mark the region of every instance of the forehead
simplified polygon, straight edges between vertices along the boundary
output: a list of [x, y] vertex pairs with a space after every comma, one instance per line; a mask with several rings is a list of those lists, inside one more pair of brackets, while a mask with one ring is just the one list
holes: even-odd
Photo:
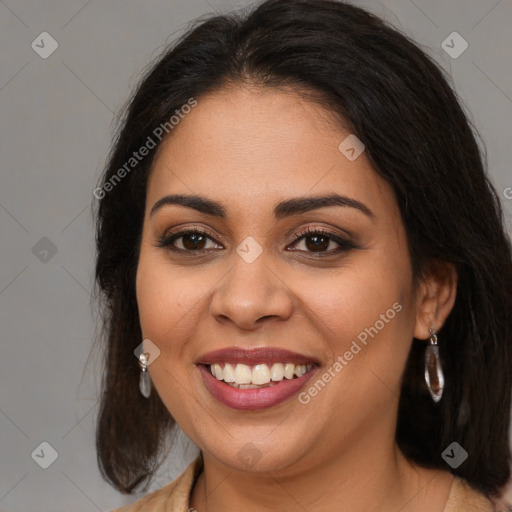
[[339, 147], [345, 140], [354, 141], [353, 136], [335, 116], [317, 104], [304, 99], [296, 93], [268, 88], [233, 87], [200, 98], [196, 107], [183, 117], [158, 149], [148, 183], [148, 208], [163, 195], [173, 193], [208, 195], [233, 208], [274, 203], [280, 198], [322, 194], [335, 192], [372, 204], [372, 209], [389, 208], [393, 198], [390, 188], [373, 170], [364, 152], [353, 161]]

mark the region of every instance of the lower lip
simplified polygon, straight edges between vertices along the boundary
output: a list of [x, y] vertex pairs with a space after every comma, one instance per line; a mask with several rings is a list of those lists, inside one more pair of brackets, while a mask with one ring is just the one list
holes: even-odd
[[205, 365], [200, 364], [198, 367], [200, 371], [205, 385], [211, 394], [215, 398], [220, 402], [229, 407], [240, 410], [256, 410], [265, 409], [276, 405], [288, 399], [297, 394], [317, 371], [318, 367], [314, 366], [310, 371], [300, 377], [288, 380], [284, 379], [277, 384], [261, 388], [243, 389], [234, 388], [230, 386], [223, 381], [216, 379]]

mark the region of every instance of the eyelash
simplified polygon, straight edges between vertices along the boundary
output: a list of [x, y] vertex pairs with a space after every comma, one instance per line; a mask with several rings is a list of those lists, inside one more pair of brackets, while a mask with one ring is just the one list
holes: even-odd
[[[357, 249], [357, 246], [352, 241], [320, 228], [308, 227], [296, 233], [293, 240], [292, 245], [296, 243], [303, 238], [314, 235], [326, 237], [331, 241], [336, 242], [340, 247], [334, 250], [319, 252], [298, 250], [298, 252], [306, 252], [316, 257], [323, 257], [341, 253], [353, 249]], [[211, 249], [200, 249], [194, 250], [180, 249], [172, 246], [172, 243], [182, 237], [191, 234], [197, 234], [205, 236], [217, 243], [213, 236], [206, 231], [192, 227], [185, 230], [179, 231], [175, 233], [166, 234], [158, 239], [158, 247], [167, 249], [174, 252], [190, 255], [199, 255], [211, 251]]]

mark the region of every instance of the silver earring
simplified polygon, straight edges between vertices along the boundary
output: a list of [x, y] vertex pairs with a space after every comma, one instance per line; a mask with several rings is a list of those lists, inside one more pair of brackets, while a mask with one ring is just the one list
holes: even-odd
[[425, 380], [432, 398], [435, 403], [439, 402], [442, 396], [444, 387], [444, 379], [439, 352], [436, 329], [430, 328], [430, 335], [425, 353]]
[[147, 364], [148, 358], [146, 353], [141, 353], [139, 357], [139, 364], [141, 368], [139, 383], [139, 389], [141, 393], [145, 398], [149, 398], [151, 391], [151, 381], [149, 373], [147, 369]]

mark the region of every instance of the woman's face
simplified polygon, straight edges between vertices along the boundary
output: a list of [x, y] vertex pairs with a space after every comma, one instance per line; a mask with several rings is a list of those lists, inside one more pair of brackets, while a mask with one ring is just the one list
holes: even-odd
[[[340, 128], [326, 111], [292, 93], [275, 90], [238, 87], [201, 98], [160, 147], [148, 182], [146, 208], [136, 287], [143, 336], [156, 345], [161, 353], [148, 368], [155, 387], [172, 416], [203, 452], [232, 468], [271, 471], [311, 467], [362, 443], [375, 453], [385, 440], [393, 439], [401, 377], [417, 323], [417, 309], [406, 237], [392, 190], [372, 169], [364, 152], [354, 159], [359, 148], [350, 139], [338, 147], [351, 133]], [[264, 387], [240, 389], [212, 376], [209, 364], [218, 363], [224, 379], [248, 383], [268, 382]], [[201, 198], [185, 206], [163, 198], [176, 195]], [[338, 202], [314, 203], [321, 197], [338, 195]], [[194, 228], [202, 233], [180, 234], [171, 240], [171, 235]], [[227, 348], [226, 353], [207, 355]]]

